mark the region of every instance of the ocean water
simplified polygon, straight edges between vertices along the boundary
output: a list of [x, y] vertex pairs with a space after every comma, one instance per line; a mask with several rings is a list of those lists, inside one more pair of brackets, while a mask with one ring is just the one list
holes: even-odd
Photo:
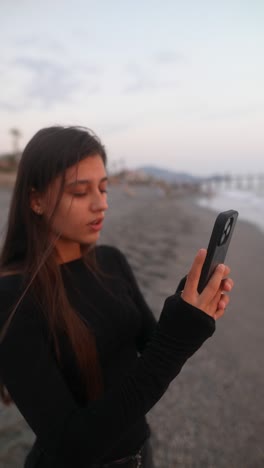
[[237, 210], [239, 213], [239, 219], [245, 220], [255, 225], [264, 233], [264, 190], [245, 190], [243, 189], [239, 190], [231, 189], [227, 190], [223, 189], [219, 189], [209, 196], [203, 196], [198, 198], [196, 202], [199, 205], [211, 209], [216, 212], [225, 211], [231, 209]]

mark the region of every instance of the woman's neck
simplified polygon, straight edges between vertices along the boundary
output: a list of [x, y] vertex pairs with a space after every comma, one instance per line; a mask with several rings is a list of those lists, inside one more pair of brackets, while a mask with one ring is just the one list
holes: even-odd
[[82, 254], [80, 244], [76, 243], [69, 244], [69, 242], [65, 242], [60, 239], [56, 244], [55, 249], [56, 247], [56, 259], [57, 263], [61, 264], [63, 263], [67, 263], [82, 257]]

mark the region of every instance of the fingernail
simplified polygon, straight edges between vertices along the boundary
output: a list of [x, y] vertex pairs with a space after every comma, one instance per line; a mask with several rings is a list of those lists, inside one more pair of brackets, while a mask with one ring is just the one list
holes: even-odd
[[224, 264], [219, 264], [217, 268], [219, 272], [222, 272], [220, 273], [224, 272], [225, 268]]

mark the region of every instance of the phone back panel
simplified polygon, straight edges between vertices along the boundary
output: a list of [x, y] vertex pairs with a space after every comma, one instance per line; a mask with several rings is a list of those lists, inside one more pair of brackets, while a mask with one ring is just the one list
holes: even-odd
[[219, 214], [216, 219], [207, 250], [207, 254], [202, 270], [199, 283], [198, 290], [199, 294], [203, 290], [210, 278], [217, 265], [221, 263], [224, 263], [226, 256], [238, 215], [238, 212], [234, 210], [229, 210]]

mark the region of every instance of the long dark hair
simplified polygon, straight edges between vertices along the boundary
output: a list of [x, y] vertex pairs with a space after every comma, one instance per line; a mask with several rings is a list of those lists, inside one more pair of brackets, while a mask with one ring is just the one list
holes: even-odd
[[[106, 166], [106, 154], [105, 149], [97, 136], [89, 130], [83, 127], [70, 127], [54, 126], [39, 130], [29, 142], [25, 148], [20, 161], [10, 206], [6, 232], [0, 255], [0, 276], [19, 271], [26, 280], [26, 286], [24, 292], [13, 309], [1, 333], [2, 339], [23, 297], [29, 290], [34, 292], [34, 297], [46, 315], [57, 358], [60, 363], [61, 356], [58, 337], [61, 330], [66, 332], [79, 366], [88, 398], [93, 400], [102, 393], [103, 385], [94, 336], [89, 328], [79, 317], [70, 304], [66, 294], [60, 269], [55, 259], [55, 249], [49, 238], [50, 226], [64, 190], [66, 169], [74, 165], [88, 156], [99, 155]], [[61, 175], [60, 189], [53, 212], [47, 220], [35, 213], [30, 206], [30, 190], [34, 189], [41, 194], [45, 193], [52, 181]], [[88, 268], [96, 271], [96, 260], [93, 246], [82, 247], [84, 262]], [[4, 385], [0, 381], [0, 394], [4, 403], [8, 404], [12, 402]]]

